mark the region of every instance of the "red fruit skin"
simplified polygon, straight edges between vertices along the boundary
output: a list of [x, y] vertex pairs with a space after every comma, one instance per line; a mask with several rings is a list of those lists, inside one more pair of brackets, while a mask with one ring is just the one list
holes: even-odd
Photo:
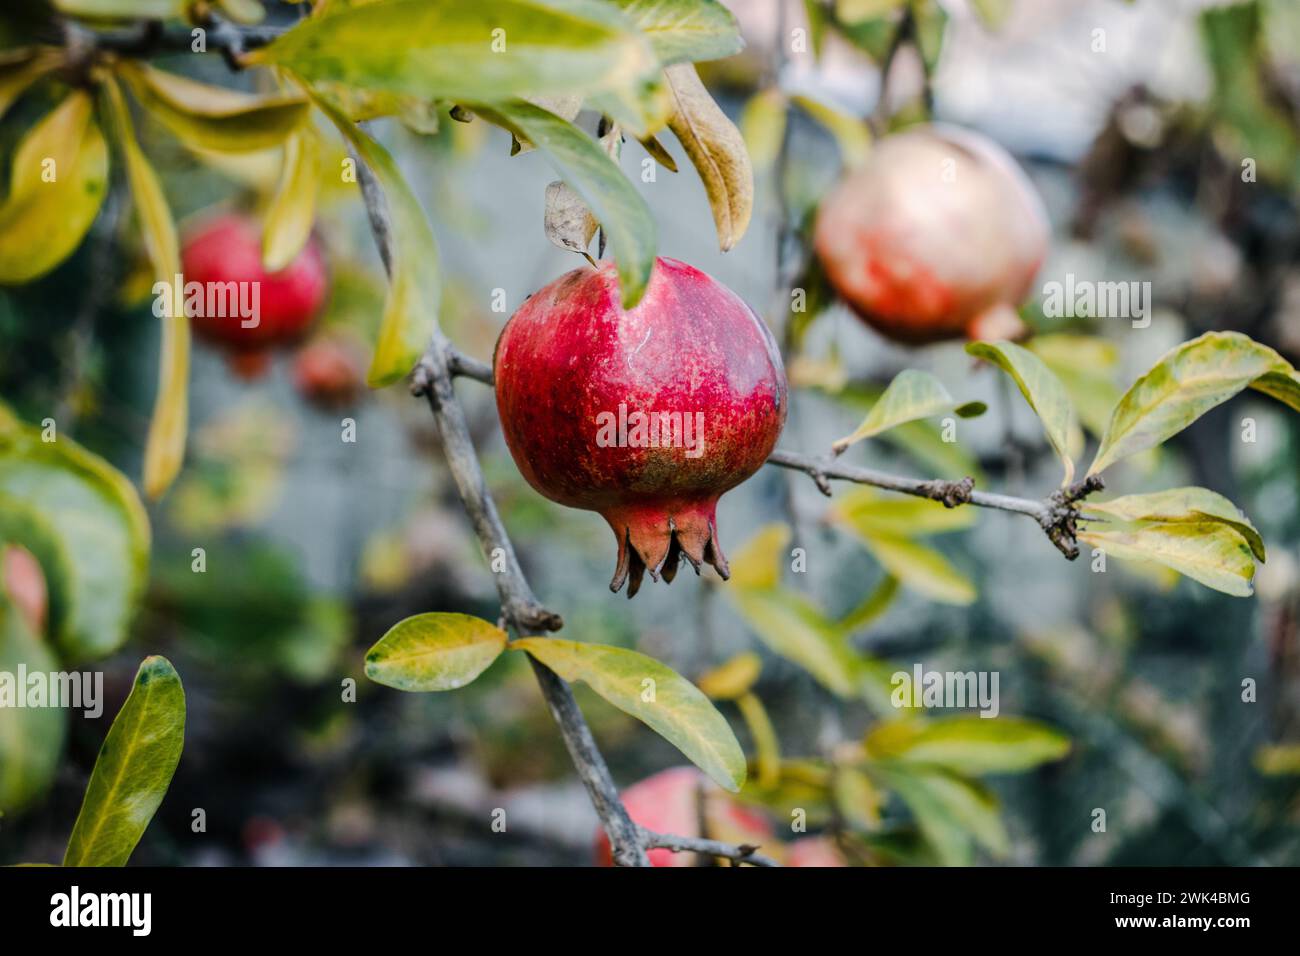
[[[627, 788], [621, 795], [624, 805], [633, 821], [655, 832], [692, 837], [701, 837], [701, 817], [705, 822], [708, 837], [738, 844], [770, 847], [776, 842], [769, 825], [763, 817], [731, 801], [699, 771], [692, 767], [676, 767], [657, 773]], [[700, 865], [698, 854], [655, 848], [646, 852], [651, 865], [657, 867], [686, 867]], [[595, 861], [598, 866], [613, 866], [612, 851], [607, 835], [602, 830], [596, 834]]]
[[[638, 591], [644, 571], [671, 582], [683, 555], [697, 571], [701, 563], [711, 563], [724, 579], [730, 574], [717, 535], [715, 511], [719, 496], [757, 472], [775, 445], [787, 416], [787, 383], [779, 354], [768, 328], [738, 296], [704, 273], [676, 260], [659, 258], [642, 301], [631, 311], [621, 309], [614, 263], [571, 271], [529, 298], [504, 327], [494, 353], [496, 400], [506, 442], [522, 474], [535, 489], [558, 504], [602, 513], [616, 534], [620, 553], [611, 591], [629, 581], [629, 598]], [[619, 416], [620, 403], [633, 412], [681, 413], [682, 434], [669, 436], [672, 447], [629, 447], [633, 442], [598, 443], [602, 425]], [[703, 425], [703, 443], [698, 442], [697, 423]]]
[[867, 161], [832, 190], [820, 207], [814, 234], [814, 248], [833, 287], [864, 321], [889, 338], [911, 345], [956, 338], [1014, 338], [1026, 331], [1014, 310], [1025, 298], [1048, 250], [1050, 228], [1043, 205], [1028, 178], [1005, 150], [982, 135], [946, 125], [915, 127], [880, 141]]
[[296, 390], [304, 399], [321, 408], [333, 409], [353, 403], [364, 390], [364, 369], [357, 353], [341, 341], [331, 338], [318, 338], [303, 346], [294, 360], [293, 379]]
[[24, 548], [11, 546], [6, 548], [0, 548], [0, 584], [16, 608], [23, 616], [32, 632], [37, 635], [44, 634], [48, 611], [48, 595], [45, 577], [37, 559]]
[[245, 329], [239, 316], [194, 315], [191, 320], [196, 333], [204, 339], [238, 353], [258, 352], [297, 341], [307, 331], [325, 304], [329, 289], [328, 273], [320, 246], [314, 235], [295, 260], [279, 272], [267, 273], [262, 264], [260, 223], [246, 216], [228, 214], [211, 219], [186, 237], [182, 252], [183, 282], [214, 283], [259, 282], [259, 324]]
[[847, 865], [837, 849], [833, 840], [826, 837], [806, 837], [795, 841], [786, 848], [786, 865], [790, 867], [811, 867], [816, 868], [843, 867]]

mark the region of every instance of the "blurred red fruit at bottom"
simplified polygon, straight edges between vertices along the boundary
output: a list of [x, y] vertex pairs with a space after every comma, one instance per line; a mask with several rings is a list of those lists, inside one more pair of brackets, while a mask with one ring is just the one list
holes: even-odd
[[[694, 768], [682, 767], [662, 771], [626, 789], [621, 796], [632, 821], [655, 832], [692, 837], [702, 836], [734, 844], [761, 846], [765, 854], [771, 855], [776, 843], [772, 830], [764, 818], [734, 802], [702, 773]], [[679, 867], [700, 865], [702, 859], [696, 854], [657, 848], [648, 851], [649, 861], [655, 867]], [[598, 866], [613, 866], [611, 848], [607, 835], [602, 830], [597, 834], [595, 857]]]

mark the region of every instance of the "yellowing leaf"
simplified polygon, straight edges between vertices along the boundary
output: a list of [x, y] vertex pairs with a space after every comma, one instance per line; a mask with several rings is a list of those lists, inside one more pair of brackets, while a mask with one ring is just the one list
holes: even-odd
[[1112, 411], [1122, 394], [1114, 379], [1119, 359], [1119, 350], [1113, 342], [1094, 336], [1061, 333], [1045, 335], [1035, 335], [1025, 346], [1038, 355], [1064, 386], [1081, 424], [1099, 438], [1104, 432]]
[[780, 523], [773, 523], [762, 527], [734, 552], [729, 563], [731, 574], [729, 580], [731, 588], [744, 588], [771, 589], [778, 586], [780, 579], [780, 565], [791, 536], [790, 526]]
[[329, 81], [361, 88], [453, 100], [501, 100], [513, 97], [615, 91], [633, 96], [655, 80], [657, 62], [649, 43], [616, 7], [594, 0], [564, 0], [563, 4], [534, 0], [495, 0], [491, 3], [472, 3], [461, 0], [394, 0], [382, 3], [330, 7], [324, 15], [306, 19], [268, 46], [249, 55], [250, 63], [283, 65], [309, 81]]
[[17, 50], [0, 53], [0, 118], [4, 115], [12, 104], [37, 80], [54, 69], [61, 59], [55, 50], [36, 48], [23, 48]]
[[1067, 485], [1073, 481], [1075, 467], [1070, 452], [1071, 448], [1081, 445], [1075, 412], [1065, 388], [1040, 358], [1021, 346], [1008, 342], [973, 342], [966, 346], [966, 352], [996, 364], [1014, 379], [1021, 393], [1040, 419], [1050, 443], [1064, 464], [1065, 474], [1062, 484]]
[[372, 388], [386, 386], [406, 376], [416, 365], [434, 333], [441, 292], [437, 245], [429, 223], [418, 200], [406, 182], [391, 155], [331, 105], [317, 98], [317, 103], [372, 171], [382, 188], [391, 224], [390, 283], [378, 340], [366, 380]]
[[746, 103], [741, 112], [739, 126], [755, 172], [765, 172], [774, 165], [779, 155], [785, 137], [788, 104], [785, 97], [779, 89], [773, 87], [758, 91]]
[[1235, 596], [1244, 597], [1253, 594], [1252, 583], [1255, 567], [1252, 551], [1245, 538], [1230, 526], [1212, 521], [1141, 523], [1127, 528], [1111, 530], [1090, 529], [1077, 533], [1078, 540], [1122, 559], [1154, 562], [1172, 569], [1211, 588]]
[[858, 487], [837, 496], [831, 513], [834, 518], [862, 535], [881, 534], [915, 537], [964, 530], [976, 524], [977, 516], [975, 509], [970, 507], [947, 508], [940, 502], [919, 498], [886, 495], [868, 487]]
[[681, 143], [703, 181], [712, 210], [721, 251], [728, 251], [743, 237], [751, 219], [753, 202], [753, 172], [742, 134], [720, 109], [700, 80], [692, 64], [679, 64], [667, 68], [665, 72], [673, 98], [673, 108], [668, 120], [668, 126]]
[[665, 65], [685, 61], [697, 61], [721, 59], [739, 52], [744, 46], [736, 19], [719, 0], [614, 0], [624, 10], [638, 29], [648, 38], [659, 61]]
[[1162, 443], [1210, 410], [1251, 385], [1300, 411], [1300, 384], [1293, 387], [1295, 371], [1278, 353], [1237, 332], [1211, 332], [1173, 348], [1131, 386], [1115, 408], [1088, 474], [1098, 473], [1119, 460]]
[[956, 773], [971, 775], [1020, 772], [1062, 758], [1070, 749], [1068, 737], [1038, 722], [1016, 717], [986, 717], [962, 715], [929, 721], [902, 721], [903, 735], [889, 732], [898, 724], [880, 724], [868, 734], [865, 743], [868, 754], [877, 759], [889, 758], [909, 763], [938, 765]]
[[857, 661], [841, 635], [803, 596], [792, 591], [729, 587], [726, 593], [748, 625], [762, 641], [776, 653], [804, 668], [825, 687], [841, 697], [853, 697], [860, 691]]
[[737, 698], [736, 704], [749, 730], [756, 752], [756, 761], [758, 768], [758, 787], [769, 788], [777, 786], [780, 779], [781, 757], [779, 743], [775, 730], [759, 698], [754, 693], [744, 693]]
[[928, 372], [905, 369], [894, 378], [859, 427], [851, 434], [834, 442], [833, 449], [836, 454], [840, 454], [853, 444], [903, 424], [947, 412], [954, 412], [962, 417], [974, 417], [984, 413], [986, 406], [978, 401], [958, 405], [940, 381]]
[[870, 532], [855, 529], [863, 543], [889, 574], [896, 578], [906, 587], [932, 600], [942, 603], [963, 606], [973, 603], [977, 595], [975, 587], [967, 577], [955, 568], [938, 552], [900, 535]]
[[843, 164], [849, 168], [857, 167], [865, 160], [870, 151], [872, 142], [870, 131], [863, 119], [844, 112], [823, 102], [804, 95], [795, 95], [791, 100], [831, 132], [839, 147]]
[[568, 682], [583, 681], [605, 700], [656, 730], [723, 788], [736, 793], [743, 786], [747, 771], [745, 758], [727, 722], [696, 687], [663, 664], [643, 654], [617, 647], [550, 638], [526, 638], [514, 641], [509, 647], [527, 652]]
[[483, 620], [469, 615], [452, 613], [426, 613], [407, 618], [393, 627], [368, 651], [365, 661], [366, 676], [375, 682], [404, 691], [441, 691], [459, 688], [471, 682], [492, 664], [505, 648], [507, 640], [505, 632]]
[[[170, 487], [180, 469], [184, 456], [187, 430], [190, 329], [188, 319], [183, 314], [161, 317], [162, 330], [159, 384], [145, 448], [144, 488], [148, 496], [158, 498]], [[158, 280], [170, 283], [181, 273], [178, 242], [174, 222], [156, 174], [136, 142], [128, 110], [119, 87], [111, 77], [104, 82], [105, 103], [119, 147], [123, 154], [136, 210], [143, 232], [146, 249]]]
[[587, 203], [610, 241], [616, 260], [623, 308], [630, 309], [639, 302], [649, 281], [656, 255], [657, 227], [646, 201], [621, 172], [604, 147], [572, 124], [530, 103], [517, 101], [475, 106], [476, 110], [492, 121], [529, 140], [543, 152], [559, 174]]
[[267, 95], [251, 94], [210, 85], [130, 61], [123, 61], [118, 69], [143, 107], [186, 144], [197, 148], [233, 152], [256, 151], [281, 144], [308, 118], [310, 106], [304, 97], [279, 93]]
[[1207, 489], [1196, 487], [1181, 487], [1152, 493], [1129, 495], [1103, 502], [1087, 501], [1083, 507], [1087, 513], [1097, 513], [1115, 518], [1123, 522], [1151, 521], [1168, 522], [1193, 522], [1220, 521], [1236, 530], [1248, 543], [1255, 557], [1261, 561], [1265, 561], [1265, 549], [1261, 536], [1247, 517], [1227, 498]]
[[24, 135], [13, 155], [9, 191], [0, 208], [0, 283], [20, 283], [29, 281], [53, 269], [76, 249], [97, 215], [107, 189], [108, 162], [106, 143], [92, 115], [92, 100], [86, 92], [75, 91]]
[[269, 272], [277, 272], [289, 265], [304, 248], [310, 236], [314, 220], [319, 181], [319, 146], [313, 132], [299, 130], [285, 141], [282, 176], [265, 215], [262, 245], [263, 266]]
[[698, 678], [697, 685], [702, 692], [713, 699], [736, 699], [749, 692], [761, 672], [761, 661], [757, 654], [750, 652], [744, 652], [734, 656], [724, 663]]
[[182, 17], [192, 0], [54, 0], [54, 6], [63, 12], [95, 19], [129, 18], [134, 19], [168, 19]]
[[186, 713], [185, 694], [178, 674], [167, 659], [151, 655], [140, 666], [132, 690], [110, 728], [95, 765], [64, 857], [63, 866], [124, 866], [166, 794], [183, 748]]

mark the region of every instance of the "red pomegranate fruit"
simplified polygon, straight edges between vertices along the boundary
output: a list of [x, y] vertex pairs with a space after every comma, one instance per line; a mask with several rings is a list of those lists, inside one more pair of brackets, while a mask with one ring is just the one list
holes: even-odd
[[1048, 250], [1050, 230], [1043, 204], [1026, 175], [1007, 152], [985, 136], [949, 125], [915, 127], [879, 141], [868, 160], [840, 183], [820, 205], [813, 244], [831, 285], [864, 321], [889, 338], [911, 344], [958, 338], [1013, 338], [1025, 332], [1015, 309], [1023, 301]]
[[823, 836], [821, 837], [806, 837], [794, 841], [788, 846], [786, 856], [786, 865], [792, 867], [815, 868], [838, 868], [847, 866], [833, 839]]
[[340, 335], [322, 335], [305, 344], [298, 352], [293, 364], [293, 379], [295, 388], [304, 399], [322, 409], [335, 409], [353, 404], [364, 391], [365, 381], [365, 364], [359, 348]]
[[32, 632], [39, 635], [44, 633], [48, 612], [48, 595], [45, 577], [37, 559], [25, 548], [14, 546], [0, 547], [0, 585], [17, 610], [22, 614]]
[[197, 282], [203, 289], [203, 308], [189, 311], [196, 335], [231, 352], [233, 368], [244, 377], [254, 377], [264, 370], [269, 349], [291, 344], [302, 338], [324, 306], [329, 285], [324, 256], [314, 235], [292, 263], [277, 272], [267, 273], [262, 264], [261, 224], [244, 215], [224, 214], [211, 219], [187, 235], [182, 252], [182, 266], [187, 300]]
[[633, 310], [622, 310], [613, 263], [572, 271], [530, 297], [503, 328], [494, 356], [496, 398], [505, 438], [520, 471], [535, 489], [557, 503], [602, 514], [617, 536], [618, 559], [610, 590], [618, 591], [627, 580], [629, 598], [638, 591], [645, 572], [671, 582], [682, 556], [697, 570], [709, 562], [725, 580], [730, 573], [717, 534], [715, 511], [720, 496], [758, 471], [777, 441], [787, 414], [787, 383], [771, 332], [742, 299], [705, 273], [676, 260], [659, 258], [642, 301]]
[[[678, 767], [659, 772], [627, 788], [621, 796], [632, 821], [655, 832], [692, 837], [704, 836], [737, 845], [760, 846], [765, 854], [779, 856], [780, 848], [767, 821], [763, 817], [731, 800], [702, 773], [692, 767]], [[695, 853], [679, 853], [656, 847], [646, 854], [654, 867], [680, 867], [701, 865], [704, 861]], [[596, 837], [595, 859], [598, 866], [612, 866], [612, 851], [607, 835], [601, 830]]]

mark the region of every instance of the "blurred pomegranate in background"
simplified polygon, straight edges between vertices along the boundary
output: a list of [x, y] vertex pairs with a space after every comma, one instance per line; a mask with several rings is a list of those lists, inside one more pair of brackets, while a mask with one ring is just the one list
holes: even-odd
[[[693, 767], [679, 767], [659, 772], [626, 789], [622, 794], [624, 804], [633, 821], [650, 830], [681, 836], [705, 837], [739, 845], [760, 846], [765, 855], [779, 858], [780, 847], [767, 821], [758, 814], [735, 803], [702, 773]], [[678, 853], [662, 848], [648, 850], [649, 861], [655, 867], [680, 867], [700, 865], [704, 861], [695, 853]], [[596, 835], [596, 865], [612, 866], [612, 854], [608, 836], [602, 830]]]
[[866, 162], [852, 172], [822, 201], [815, 228], [814, 247], [832, 286], [862, 319], [888, 338], [913, 345], [956, 338], [1015, 338], [1026, 331], [1016, 313], [1048, 251], [1050, 228], [1042, 202], [1025, 174], [1007, 152], [985, 136], [949, 125], [917, 126], [879, 141]]
[[295, 358], [293, 366], [293, 383], [300, 396], [315, 406], [328, 410], [349, 406], [363, 393], [365, 382], [365, 362], [359, 345], [343, 334], [324, 334], [314, 338], [302, 346]]
[[29, 551], [20, 547], [10, 546], [0, 548], [0, 581], [5, 593], [26, 620], [32, 632], [39, 635], [44, 634], [48, 611], [48, 596], [45, 578], [39, 563]]
[[816, 867], [820, 868], [831, 867], [843, 867], [848, 866], [830, 837], [807, 837], [795, 841], [788, 846], [787, 851], [786, 865], [792, 867]]
[[197, 336], [230, 352], [232, 370], [246, 379], [258, 376], [269, 366], [269, 350], [300, 341], [323, 308], [329, 292], [328, 273], [321, 248], [314, 235], [289, 266], [270, 274], [263, 267], [261, 225], [253, 218], [238, 214], [223, 214], [207, 220], [186, 236], [182, 253], [183, 282], [203, 284], [206, 305], [225, 302], [226, 309], [204, 308], [191, 316]]

